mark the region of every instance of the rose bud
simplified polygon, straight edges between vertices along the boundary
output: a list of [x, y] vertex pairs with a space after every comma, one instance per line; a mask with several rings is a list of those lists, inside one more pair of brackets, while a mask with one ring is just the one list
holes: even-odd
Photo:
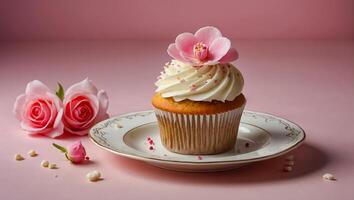
[[85, 160], [86, 156], [86, 152], [84, 147], [81, 142], [82, 141], [77, 141], [73, 143], [66, 148], [54, 143], [53, 142], [53, 146], [60, 150], [61, 152], [65, 153], [66, 158], [72, 162], [73, 163], [79, 163]]
[[67, 156], [71, 162], [72, 161], [74, 163], [79, 163], [85, 160], [86, 156], [86, 152], [84, 147], [81, 142], [82, 141], [77, 141], [67, 147]]

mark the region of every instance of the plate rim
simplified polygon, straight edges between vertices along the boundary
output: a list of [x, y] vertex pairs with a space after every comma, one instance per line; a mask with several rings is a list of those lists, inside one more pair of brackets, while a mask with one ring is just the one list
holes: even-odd
[[[294, 144], [288, 148], [284, 150], [274, 154], [256, 158], [238, 160], [222, 161], [213, 161], [201, 162], [200, 160], [192, 161], [188, 161], [166, 160], [162, 159], [143, 156], [134, 155], [113, 150], [101, 144], [94, 139], [92, 135], [92, 129], [98, 124], [100, 124], [118, 117], [122, 117], [133, 114], [149, 112], [153, 112], [153, 110], [145, 110], [125, 113], [114, 116], [102, 121], [91, 127], [88, 134], [90, 139], [93, 143], [99, 147], [108, 151], [114, 154], [128, 158], [141, 161], [148, 162], [167, 164], [192, 165], [217, 165], [238, 164], [256, 162], [271, 159], [285, 154], [295, 149], [301, 145], [305, 141], [306, 137], [306, 133], [303, 128], [296, 123], [292, 121], [282, 117], [272, 114], [264, 112], [260, 112], [246, 109], [242, 112], [248, 112], [265, 115], [277, 118], [283, 120], [287, 121], [295, 125], [302, 131], [303, 135], [302, 139], [298, 141]], [[131, 130], [127, 130], [125, 134], [129, 132]]]

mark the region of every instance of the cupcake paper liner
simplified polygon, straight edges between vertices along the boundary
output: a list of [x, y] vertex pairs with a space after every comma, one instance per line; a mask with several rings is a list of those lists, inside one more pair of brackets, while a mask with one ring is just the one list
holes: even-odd
[[165, 148], [173, 152], [183, 154], [188, 154], [201, 155], [222, 153], [231, 149], [235, 146], [240, 121], [245, 103], [240, 107], [226, 112], [214, 114], [207, 114], [203, 115], [197, 114], [182, 114], [165, 111], [155, 108], [155, 112], [158, 122], [160, 131], [161, 141]]

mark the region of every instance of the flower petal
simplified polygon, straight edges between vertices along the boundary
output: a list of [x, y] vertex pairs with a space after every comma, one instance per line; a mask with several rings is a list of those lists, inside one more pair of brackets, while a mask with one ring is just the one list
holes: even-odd
[[24, 108], [26, 100], [26, 95], [24, 94], [22, 94], [18, 96], [15, 101], [14, 105], [13, 112], [18, 120], [21, 121], [23, 117], [23, 115], [22, 117], [25, 108]]
[[108, 116], [107, 111], [109, 102], [108, 97], [106, 92], [102, 90], [100, 90], [98, 94], [99, 108], [98, 115], [97, 113], [96, 123], [105, 119], [109, 117]]
[[[95, 119], [96, 119], [99, 111], [100, 103], [98, 97], [92, 94], [88, 93], [78, 93], [71, 96], [69, 96], [64, 102], [64, 107], [65, 111], [63, 117], [63, 121], [65, 126], [65, 130], [70, 133], [78, 135], [85, 135], [88, 133], [88, 129], [95, 123]], [[86, 121], [81, 122], [77, 120], [73, 117], [73, 113], [79, 104], [83, 103], [81, 102], [88, 102], [90, 105], [93, 111], [91, 118]], [[78, 97], [80, 97], [81, 96], [85, 98], [74, 102], [73, 100]]]
[[208, 61], [204, 63], [202, 64], [207, 66], [208, 65], [215, 65], [219, 63], [219, 61]]
[[56, 128], [62, 126], [62, 122], [63, 110], [64, 109], [60, 108], [55, 119], [53, 126], [53, 128]]
[[52, 93], [48, 92], [47, 91], [46, 95], [48, 98], [52, 100], [52, 102], [57, 109], [58, 109], [63, 107], [63, 103], [59, 98], [58, 96]]
[[29, 82], [26, 87], [25, 94], [28, 95], [35, 95], [40, 96], [44, 95], [48, 92], [50, 92], [50, 89], [44, 84], [40, 81], [36, 80], [32, 80], [34, 81]]
[[193, 57], [193, 48], [197, 41], [196, 37], [191, 33], [182, 33], [177, 36], [176, 39], [175, 43], [177, 48], [183, 56]]
[[55, 138], [60, 136], [64, 133], [63, 130], [63, 125], [64, 124], [60, 123], [59, 122], [58, 127], [51, 129], [48, 133], [44, 134], [48, 136], [48, 137]]
[[97, 95], [98, 90], [97, 89], [95, 85], [93, 84], [91, 80], [87, 80], [89, 79], [87, 78], [82, 81], [73, 85], [67, 89], [67, 91], [65, 93], [65, 97], [69, 96], [74, 93], [76, 93], [87, 92], [92, 94]]
[[196, 65], [201, 64], [201, 61], [198, 59], [193, 56], [195, 55], [189, 55], [185, 53], [181, 52], [182, 57], [186, 60], [185, 63], [192, 64], [192, 65]]
[[175, 59], [180, 61], [183, 62], [188, 62], [180, 53], [175, 43], [171, 44], [168, 47], [167, 51], [169, 55]]
[[222, 35], [220, 31], [216, 28], [211, 26], [207, 26], [202, 28], [200, 28], [195, 34], [196, 39], [197, 37], [198, 42], [202, 42], [203, 43], [209, 47], [215, 39], [222, 37]]
[[20, 125], [22, 130], [23, 130], [29, 133], [30, 134], [45, 134], [48, 130], [46, 126], [44, 126], [40, 128], [36, 128], [27, 123], [27, 121], [21, 121]]
[[237, 60], [239, 56], [238, 51], [237, 53], [236, 49], [232, 48], [230, 48], [228, 52], [227, 52], [225, 56], [224, 56], [218, 61], [221, 63], [227, 63]]
[[229, 50], [231, 46], [231, 44], [230, 40], [224, 37], [221, 37], [214, 40], [209, 48], [209, 55], [208, 60], [213, 61], [219, 61], [222, 57], [226, 55], [226, 54]]

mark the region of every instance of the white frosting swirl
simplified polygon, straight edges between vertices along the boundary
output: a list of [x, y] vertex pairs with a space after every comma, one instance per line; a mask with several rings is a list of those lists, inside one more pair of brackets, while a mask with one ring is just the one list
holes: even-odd
[[154, 84], [158, 87], [156, 92], [160, 93], [163, 98], [172, 97], [177, 102], [187, 99], [194, 101], [204, 101], [211, 102], [212, 100], [225, 101], [231, 101], [241, 94], [244, 83], [244, 81], [240, 71], [230, 64], [205, 65], [197, 68], [191, 65], [175, 60], [173, 60], [165, 65], [164, 70], [158, 78], [158, 81]]

